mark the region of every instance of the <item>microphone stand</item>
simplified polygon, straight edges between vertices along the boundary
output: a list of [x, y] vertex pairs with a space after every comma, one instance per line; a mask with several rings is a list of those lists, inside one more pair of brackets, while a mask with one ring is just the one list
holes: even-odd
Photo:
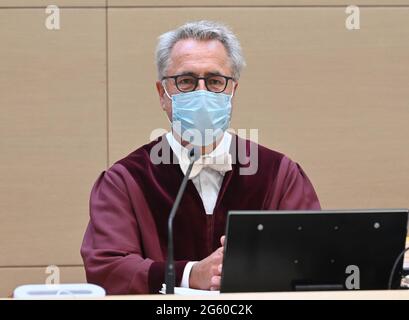
[[166, 294], [174, 294], [175, 280], [174, 259], [173, 236], [173, 220], [175, 216], [188, 181], [194, 163], [200, 156], [200, 152], [198, 149], [192, 148], [189, 152], [190, 163], [183, 179], [172, 208], [168, 220], [168, 248], [167, 252], [168, 256], [167, 260], [165, 277], [166, 289]]

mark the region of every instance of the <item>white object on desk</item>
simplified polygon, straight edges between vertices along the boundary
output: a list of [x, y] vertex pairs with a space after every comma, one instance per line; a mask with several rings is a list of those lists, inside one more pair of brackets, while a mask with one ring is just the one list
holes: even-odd
[[[175, 295], [219, 295], [220, 293], [220, 291], [215, 291], [203, 290], [193, 289], [182, 287], [175, 287], [174, 290]], [[159, 293], [164, 294], [166, 294], [166, 284], [162, 284], [162, 287]]]
[[101, 287], [93, 284], [36, 284], [32, 285], [23, 285], [18, 287], [14, 290], [13, 297], [17, 299], [48, 299], [71, 298], [97, 298], [104, 297], [106, 294], [105, 290]]

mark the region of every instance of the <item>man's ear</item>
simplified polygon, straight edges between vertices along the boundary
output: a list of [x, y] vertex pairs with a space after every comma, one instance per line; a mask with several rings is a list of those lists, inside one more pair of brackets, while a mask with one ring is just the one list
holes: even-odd
[[165, 92], [162, 84], [161, 81], [156, 81], [156, 86], [160, 101], [160, 104], [163, 110], [165, 110]]
[[233, 89], [234, 87], [234, 91], [233, 100], [235, 98], [238, 87], [238, 82], [236, 82], [235, 81], [234, 85]]

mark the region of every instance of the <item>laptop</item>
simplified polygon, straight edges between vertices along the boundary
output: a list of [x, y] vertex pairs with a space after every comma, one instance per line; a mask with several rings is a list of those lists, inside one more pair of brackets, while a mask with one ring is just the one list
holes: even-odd
[[[225, 248], [220, 292], [259, 292], [282, 291], [339, 290], [357, 289], [364, 290], [377, 290], [400, 287], [403, 259], [396, 260], [404, 250], [407, 233], [408, 209], [386, 209], [384, 210], [332, 210], [310, 211], [230, 211], [227, 219]], [[396, 270], [389, 280], [396, 261]]]

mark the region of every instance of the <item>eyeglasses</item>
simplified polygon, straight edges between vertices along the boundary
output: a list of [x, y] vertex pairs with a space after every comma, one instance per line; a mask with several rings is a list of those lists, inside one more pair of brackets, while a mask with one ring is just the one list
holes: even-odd
[[227, 87], [229, 80], [234, 81], [234, 78], [226, 76], [220, 75], [211, 75], [204, 77], [197, 77], [193, 75], [176, 75], [174, 76], [167, 76], [162, 78], [162, 80], [169, 79], [174, 79], [175, 84], [177, 89], [182, 92], [191, 92], [197, 89], [199, 80], [202, 79], [205, 81], [205, 85], [207, 90], [215, 93], [220, 93], [224, 91]]

